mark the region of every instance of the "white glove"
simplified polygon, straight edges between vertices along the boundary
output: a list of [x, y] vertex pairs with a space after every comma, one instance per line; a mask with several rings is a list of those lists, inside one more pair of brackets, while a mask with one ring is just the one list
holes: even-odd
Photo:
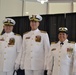
[[15, 70], [18, 70], [19, 68], [19, 64], [15, 64]]

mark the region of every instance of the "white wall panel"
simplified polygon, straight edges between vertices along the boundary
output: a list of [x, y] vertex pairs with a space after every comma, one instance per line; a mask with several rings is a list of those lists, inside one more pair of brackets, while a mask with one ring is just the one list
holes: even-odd
[[0, 0], [0, 33], [2, 31], [3, 23], [2, 22], [5, 17], [16, 16], [21, 16], [22, 14], [22, 1], [20, 0]]
[[73, 12], [76, 12], [76, 2], [74, 2], [73, 5]]
[[[46, 14], [47, 12], [47, 3], [42, 4], [38, 2], [25, 2], [24, 9], [24, 15], [28, 15], [37, 14]], [[27, 12], [29, 13], [26, 13]]]
[[49, 3], [48, 8], [48, 13], [51, 14], [61, 13], [65, 13], [72, 12], [72, 4], [70, 3]]

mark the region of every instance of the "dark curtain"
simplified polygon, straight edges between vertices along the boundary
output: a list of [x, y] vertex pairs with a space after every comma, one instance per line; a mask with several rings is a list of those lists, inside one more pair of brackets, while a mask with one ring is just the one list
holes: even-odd
[[58, 28], [62, 26], [65, 26], [65, 19], [64, 14], [58, 14], [54, 15], [46, 15], [46, 17], [44, 14], [43, 18], [44, 20], [44, 16], [46, 18], [45, 19], [42, 24], [43, 27], [45, 24], [45, 29], [44, 27], [45, 31], [47, 31], [48, 32], [50, 40], [50, 42], [57, 41], [58, 39], [57, 38]]
[[69, 32], [69, 34], [68, 39], [72, 41], [76, 41], [76, 13], [67, 13], [66, 16], [66, 27], [68, 28]]

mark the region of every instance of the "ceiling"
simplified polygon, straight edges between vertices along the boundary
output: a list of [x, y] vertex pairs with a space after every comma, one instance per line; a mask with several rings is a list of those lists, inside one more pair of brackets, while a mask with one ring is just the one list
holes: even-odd
[[[76, 2], [76, 0], [48, 0], [49, 3], [53, 2], [57, 3], [58, 2]], [[37, 0], [23, 0], [26, 1], [37, 2]]]

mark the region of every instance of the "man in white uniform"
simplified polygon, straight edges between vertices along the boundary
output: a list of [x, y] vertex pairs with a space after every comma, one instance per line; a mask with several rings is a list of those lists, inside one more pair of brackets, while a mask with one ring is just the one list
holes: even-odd
[[76, 67], [74, 68], [74, 67], [76, 64], [76, 48], [74, 47], [76, 47], [75, 43], [71, 42], [69, 42], [67, 38], [68, 36], [68, 29], [65, 27], [60, 27], [59, 30], [58, 37], [59, 41], [57, 43], [53, 43], [51, 44], [51, 48], [49, 54], [47, 67], [48, 71], [47, 74], [50, 75], [74, 75], [75, 74], [76, 75], [74, 72], [74, 69], [75, 71], [76, 73], [76, 69], [75, 69]]
[[[20, 64], [21, 68], [25, 69], [25, 75], [43, 75], [44, 74], [45, 66], [46, 68], [47, 55], [50, 48], [49, 38], [47, 32], [39, 30], [38, 28], [39, 24], [42, 19], [43, 18], [39, 15], [33, 15], [28, 19], [30, 19], [30, 23], [31, 31], [28, 32], [23, 35], [23, 48], [22, 46], [23, 50], [22, 54], [21, 65]], [[18, 61], [15, 62], [18, 64]]]
[[0, 75], [13, 75], [13, 73], [15, 69], [15, 61], [17, 56], [20, 51], [21, 46], [22, 42], [22, 40], [21, 36], [12, 32], [13, 28], [14, 24], [15, 26], [15, 21], [14, 20], [10, 18], [6, 18], [3, 22], [4, 26], [3, 26], [5, 33], [2, 35], [0, 35]]

